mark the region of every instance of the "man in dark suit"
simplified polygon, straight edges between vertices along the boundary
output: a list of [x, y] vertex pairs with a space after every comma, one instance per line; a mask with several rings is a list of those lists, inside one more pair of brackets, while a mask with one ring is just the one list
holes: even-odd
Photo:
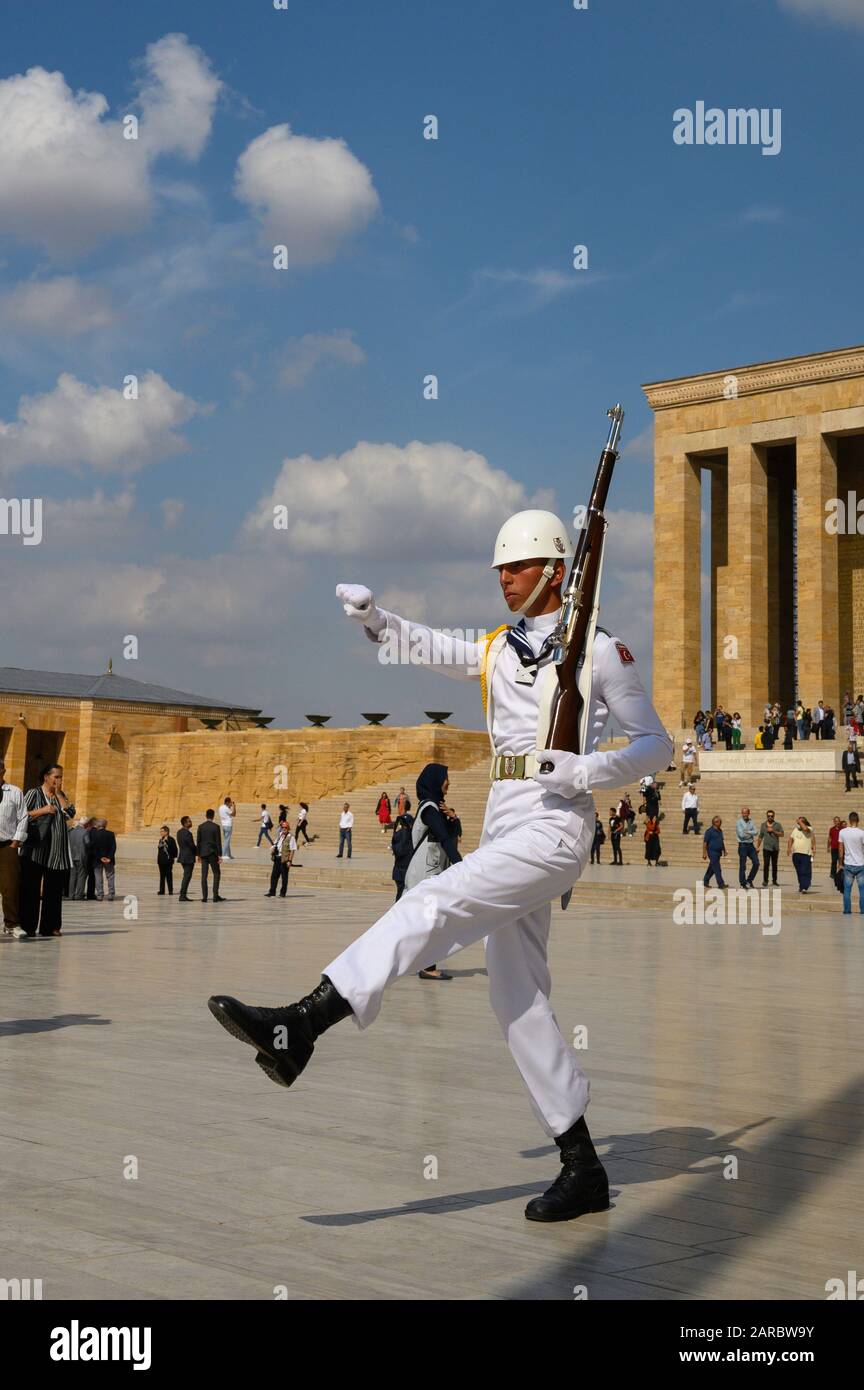
[[199, 826], [197, 832], [197, 854], [201, 864], [202, 901], [208, 901], [208, 869], [213, 871], [213, 903], [223, 901], [219, 894], [221, 871], [220, 866], [222, 850], [221, 832], [219, 826], [215, 821], [215, 810], [209, 809], [205, 812], [206, 818]]
[[[81, 818], [69, 832], [69, 846], [72, 865], [70, 872], [69, 897], [73, 900], [84, 900], [88, 877], [91, 867], [89, 845], [89, 833], [93, 824], [91, 819]], [[93, 893], [95, 898], [95, 875]]]
[[858, 775], [861, 769], [860, 764], [860, 758], [855, 745], [851, 741], [842, 755], [841, 768], [845, 775], [845, 791], [849, 792], [852, 788], [858, 789]]
[[102, 878], [107, 881], [107, 900], [113, 901], [115, 897], [115, 877], [116, 837], [107, 827], [107, 821], [103, 819], [94, 820], [94, 825], [89, 837], [89, 849], [96, 875], [96, 897], [99, 901], [103, 900], [105, 885]]
[[178, 847], [178, 860], [183, 869], [183, 873], [178, 900], [182, 902], [189, 902], [188, 890], [196, 860], [196, 842], [191, 829], [192, 822], [190, 817], [184, 815], [181, 819], [181, 827], [178, 831], [177, 839]]

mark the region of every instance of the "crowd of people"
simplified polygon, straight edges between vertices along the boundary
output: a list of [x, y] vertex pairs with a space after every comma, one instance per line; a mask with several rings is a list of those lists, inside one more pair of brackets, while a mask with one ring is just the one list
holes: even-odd
[[[768, 809], [758, 825], [752, 818], [749, 806], [743, 806], [735, 824], [739, 885], [747, 890], [753, 888], [761, 866], [763, 887], [778, 885], [778, 861], [783, 847], [795, 871], [799, 893], [806, 894], [812, 887], [817, 835], [807, 816], [800, 815], [788, 835], [773, 809]], [[864, 913], [864, 831], [860, 830], [858, 813], [851, 811], [846, 819], [836, 815], [827, 834], [826, 851], [830, 858], [829, 879], [844, 896], [844, 913], [850, 913], [852, 888], [858, 883], [860, 909]], [[703, 881], [707, 888], [714, 878], [717, 887], [725, 889], [722, 860], [728, 855], [721, 816], [715, 815], [704, 832], [699, 816], [699, 795], [696, 780], [679, 784], [685, 788], [682, 798], [682, 836], [691, 833], [702, 837], [702, 859], [707, 865]], [[667, 867], [669, 862], [661, 859], [660, 824], [663, 817], [660, 806], [662, 784], [644, 777], [640, 788], [642, 799], [637, 810], [643, 814], [644, 861], [651, 867]], [[621, 846], [623, 837], [636, 834], [636, 814], [626, 794], [609, 811], [608, 824], [613, 866], [624, 864]], [[601, 850], [607, 839], [606, 826], [597, 812], [590, 863], [602, 864]]]
[[[811, 740], [832, 741], [838, 738], [838, 720], [834, 709], [820, 698], [812, 708], [804, 705], [800, 700], [792, 703], [784, 710], [779, 701], [767, 702], [754, 739], [754, 748], [768, 750], [780, 744], [788, 750], [797, 743]], [[693, 735], [686, 743], [698, 754], [698, 750], [710, 751], [721, 744], [731, 751], [742, 749], [743, 743], [742, 719], [739, 711], [728, 712], [720, 704], [712, 711], [698, 710], [693, 719]], [[843, 697], [841, 734], [848, 744], [857, 745], [858, 738], [864, 731], [864, 696], [860, 695], [854, 700], [848, 691]]]
[[5, 781], [5, 764], [0, 760], [0, 895], [3, 905], [3, 932], [13, 938], [61, 936], [63, 899], [114, 901], [115, 889], [116, 838], [105, 817], [78, 817], [76, 808], [63, 789], [63, 767], [53, 763], [42, 768], [38, 784], [25, 792]]
[[[5, 781], [5, 765], [0, 761], [0, 881], [5, 933], [14, 937], [61, 936], [63, 899], [114, 901], [117, 843], [105, 817], [80, 817], [63, 788], [63, 768], [55, 764], [42, 769], [39, 784], [25, 793]], [[449, 783], [444, 765], [428, 764], [417, 780], [418, 816], [403, 785], [393, 799], [382, 791], [374, 810], [383, 835], [389, 833], [397, 902], [422, 862], [425, 877], [461, 859], [462, 823], [445, 798]], [[220, 892], [222, 860], [232, 860], [231, 843], [237, 811], [233, 798], [226, 794], [217, 811], [209, 809], [195, 832], [189, 815], [181, 817], [176, 839], [167, 823], [160, 828], [156, 848], [159, 896], [173, 896], [175, 864], [182, 870], [178, 901], [191, 902], [188, 892], [196, 864], [201, 869], [201, 900], [216, 903], [225, 901]], [[811, 890], [817, 837], [807, 816], [799, 816], [788, 836], [771, 809], [757, 825], [745, 806], [735, 824], [739, 886], [753, 889], [761, 864], [762, 886], [777, 885], [778, 860], [784, 843], [802, 895]], [[714, 816], [704, 832], [699, 813], [698, 750], [720, 739], [731, 748], [740, 747], [741, 721], [718, 706], [713, 714], [696, 713], [693, 738], [686, 738], [681, 754], [682, 834], [701, 835], [705, 882], [725, 889], [722, 860], [727, 856], [722, 817]], [[609, 810], [607, 823], [597, 814], [590, 862], [600, 864], [602, 846], [610, 839], [612, 866], [623, 865], [622, 841], [637, 834], [637, 812], [644, 817], [641, 837], [647, 867], [668, 867], [660, 844], [662, 783], [644, 776], [636, 810], [625, 792]], [[256, 848], [266, 841], [271, 850], [268, 897], [286, 897], [290, 872], [300, 843], [312, 844], [319, 837], [308, 833], [309, 804], [300, 801], [293, 832], [286, 805], [280, 803], [275, 823], [265, 803], [261, 803]], [[864, 912], [864, 834], [854, 811], [846, 819], [835, 815], [826, 842], [831, 881], [844, 896], [844, 912], [851, 912], [851, 893], [858, 882], [860, 911]], [[800, 705], [783, 714], [778, 704], [767, 706], [761, 731], [783, 729], [785, 738], [834, 738], [832, 711], [820, 701], [812, 712]], [[859, 786], [858, 734], [864, 731], [864, 699], [845, 697], [844, 717], [850, 742], [842, 760], [847, 792]], [[353, 813], [347, 800], [340, 815], [338, 858], [352, 857]], [[450, 978], [433, 964], [420, 973], [422, 978]]]

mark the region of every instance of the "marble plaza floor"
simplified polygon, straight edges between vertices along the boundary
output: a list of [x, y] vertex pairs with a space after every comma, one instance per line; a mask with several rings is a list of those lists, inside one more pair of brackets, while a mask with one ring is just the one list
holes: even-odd
[[232, 878], [230, 866], [223, 877], [224, 905], [156, 898], [151, 874], [126, 876], [121, 889], [139, 895], [139, 920], [125, 921], [123, 901], [67, 905], [63, 939], [0, 942], [0, 1278], [42, 1279], [45, 1299], [271, 1299], [283, 1287], [290, 1299], [567, 1300], [582, 1286], [590, 1299], [824, 1299], [826, 1280], [864, 1269], [864, 1068], [861, 1061], [864, 919], [827, 910], [787, 919], [774, 937], [755, 927], [675, 926], [670, 911], [607, 907], [555, 909], [551, 953], [556, 1011], [564, 1034], [588, 1043], [579, 1053], [594, 1090], [588, 1120], [614, 1186], [612, 1211], [549, 1227], [524, 1221], [523, 1208], [555, 1175], [557, 1152], [538, 1127], [488, 1005], [481, 947], [452, 958], [453, 983], [396, 982], [375, 1025], [362, 1036], [348, 1020], [323, 1038], [307, 1071], [290, 1092], [274, 1086], [254, 1066], [253, 1053], [222, 1032], [205, 1008], [211, 991], [265, 1003], [285, 1003], [316, 984], [322, 965], [388, 907], [389, 895], [303, 888], [297, 873], [286, 901], [263, 899], [259, 884]]

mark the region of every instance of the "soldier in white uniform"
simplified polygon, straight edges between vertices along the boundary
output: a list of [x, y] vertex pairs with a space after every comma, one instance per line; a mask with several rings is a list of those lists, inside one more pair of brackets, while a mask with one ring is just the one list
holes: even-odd
[[[643, 687], [628, 647], [599, 628], [593, 638], [587, 751], [583, 756], [545, 748], [551, 696], [557, 682], [549, 637], [558, 620], [566, 559], [574, 554], [562, 521], [551, 512], [531, 511], [515, 514], [500, 530], [493, 559], [511, 616], [524, 614], [518, 626], [499, 628], [481, 643], [467, 643], [376, 607], [372, 593], [361, 585], [338, 585], [337, 596], [373, 642], [400, 639], [441, 671], [461, 679], [479, 679], [492, 747], [491, 785], [479, 849], [407, 893], [324, 970], [321, 984], [297, 1003], [277, 1009], [251, 1007], [227, 996], [213, 996], [208, 1007], [229, 1032], [257, 1049], [256, 1061], [272, 1080], [289, 1087], [311, 1057], [315, 1040], [324, 1030], [349, 1014], [361, 1029], [375, 1021], [386, 985], [483, 938], [493, 1010], [529, 1093], [539, 1123], [561, 1150], [562, 1170], [551, 1189], [528, 1204], [526, 1217], [542, 1221], [561, 1220], [608, 1208], [608, 1182], [584, 1121], [590, 1086], [559, 1029], [551, 1006], [547, 948], [552, 902], [569, 892], [588, 861], [596, 817], [590, 791], [623, 786], [668, 763], [672, 745]], [[598, 753], [597, 744], [609, 716], [629, 739], [628, 746]]]

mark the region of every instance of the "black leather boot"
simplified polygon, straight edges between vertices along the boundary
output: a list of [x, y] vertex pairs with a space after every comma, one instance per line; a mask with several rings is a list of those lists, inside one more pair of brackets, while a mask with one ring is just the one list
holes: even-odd
[[609, 1192], [607, 1175], [597, 1155], [583, 1115], [578, 1119], [565, 1134], [554, 1139], [561, 1152], [562, 1171], [553, 1184], [543, 1195], [532, 1200], [525, 1209], [526, 1219], [546, 1222], [568, 1220], [589, 1212], [599, 1212], [609, 1209]]
[[284, 1086], [290, 1086], [307, 1064], [313, 1052], [315, 1040], [328, 1028], [353, 1012], [350, 1006], [338, 993], [330, 980], [324, 975], [320, 984], [309, 994], [296, 1003], [280, 1008], [248, 1006], [229, 996], [214, 996], [207, 1002], [210, 1011], [231, 1035], [256, 1048], [258, 1054], [256, 1060], [273, 1080]]

